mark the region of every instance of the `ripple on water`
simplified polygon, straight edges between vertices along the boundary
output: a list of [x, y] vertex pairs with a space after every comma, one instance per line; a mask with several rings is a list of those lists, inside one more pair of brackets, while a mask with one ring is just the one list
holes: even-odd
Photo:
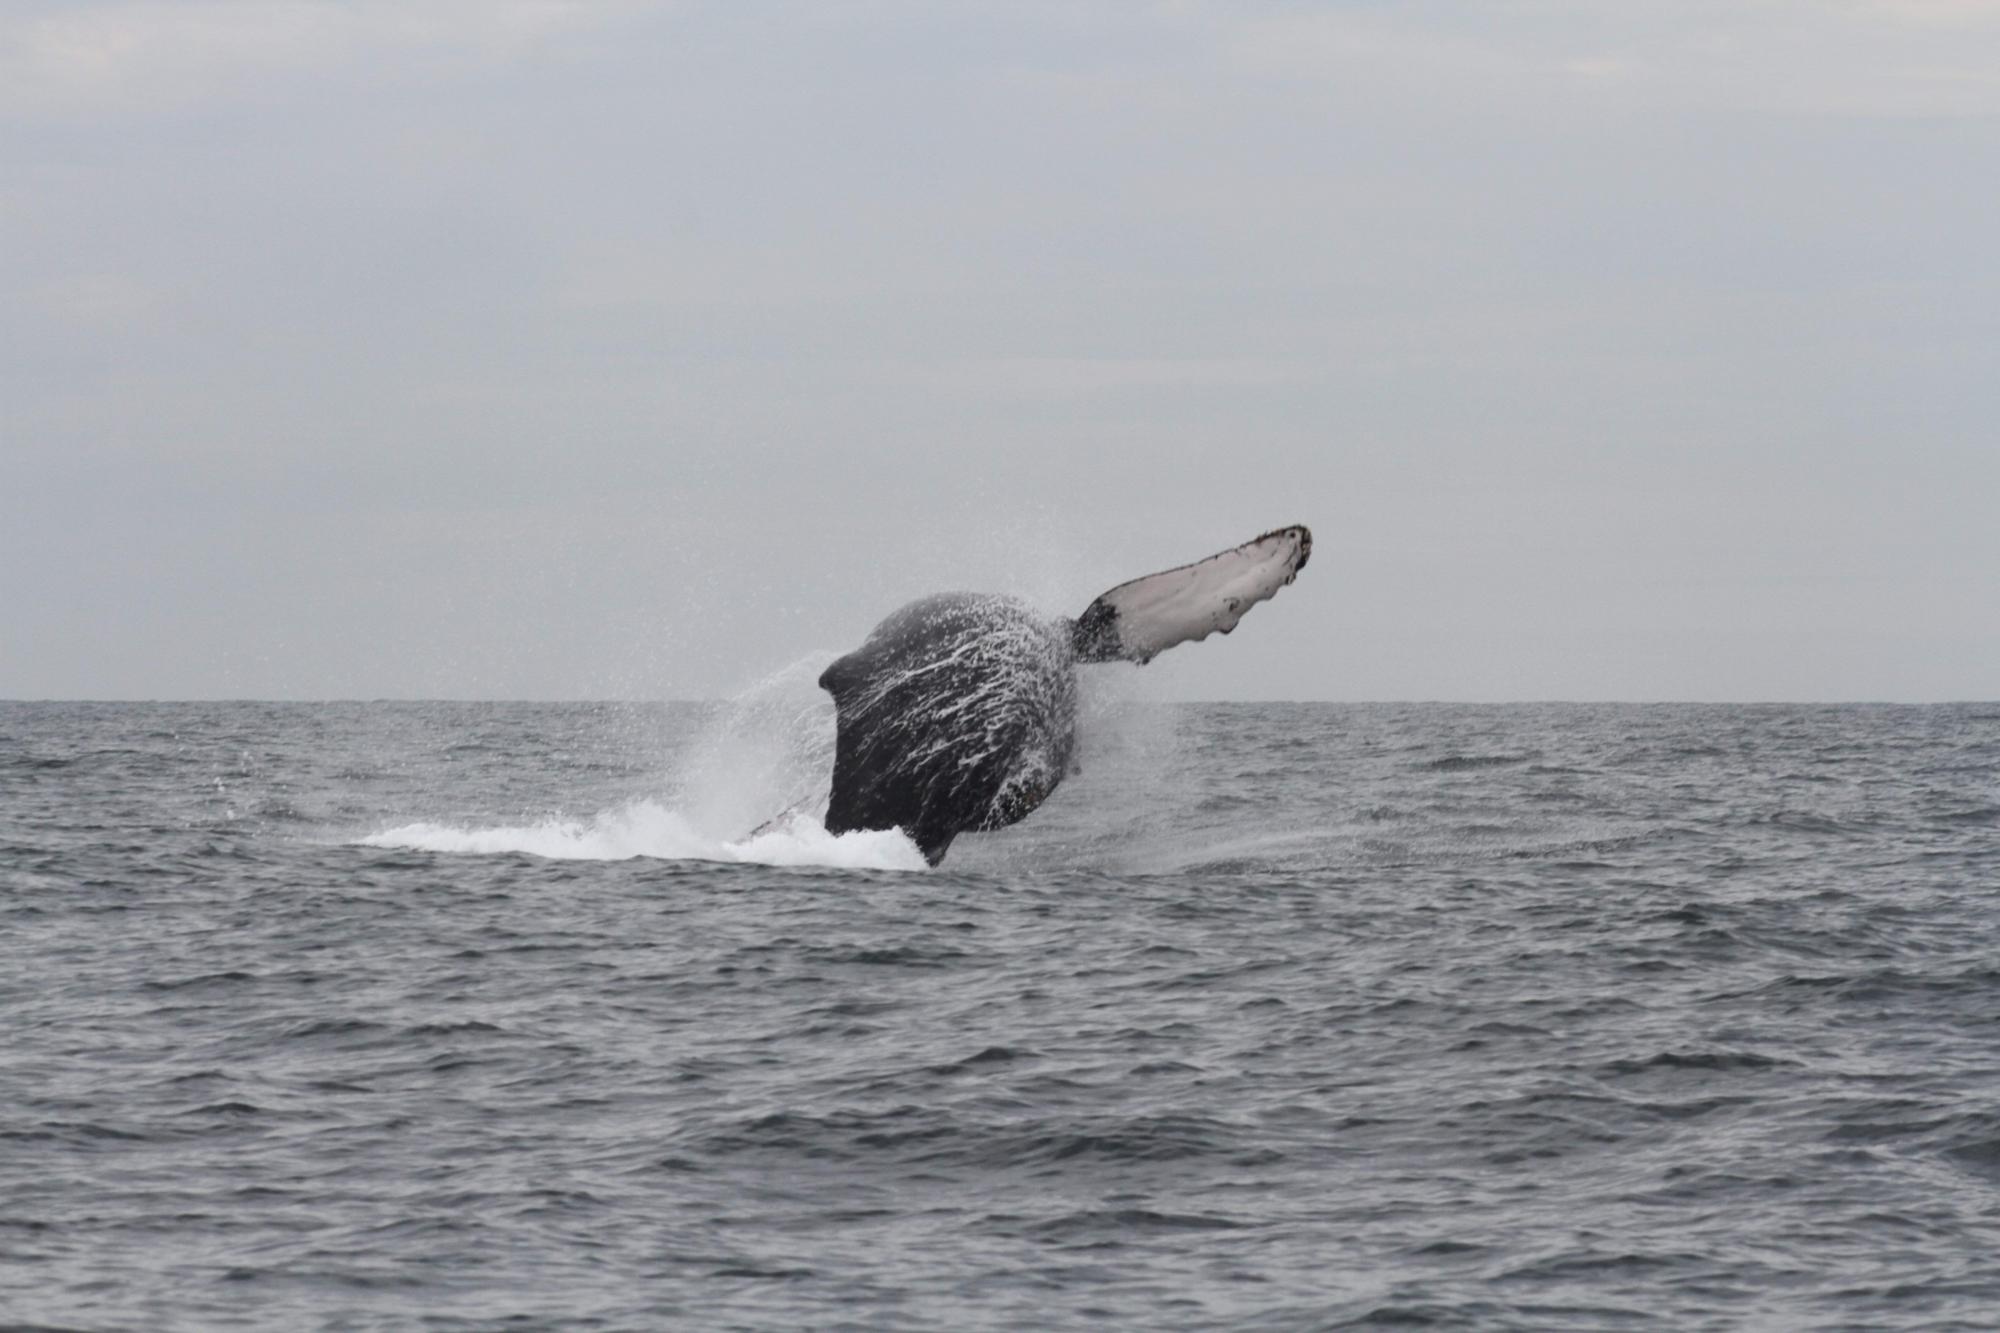
[[[519, 705], [0, 705], [0, 1144], [0, 1311], [25, 1327], [932, 1327], [1985, 1328], [2000, 1302], [2000, 1093], [1991, 1052], [2000, 1029], [2000, 919], [1989, 903], [2000, 814], [2000, 713], [1970, 709], [1222, 705], [1097, 715], [1080, 774], [1016, 829], [962, 838], [939, 871], [701, 860], [743, 829], [699, 830], [677, 757], [716, 740], [702, 709]], [[415, 827], [436, 846], [358, 846], [358, 837]]]

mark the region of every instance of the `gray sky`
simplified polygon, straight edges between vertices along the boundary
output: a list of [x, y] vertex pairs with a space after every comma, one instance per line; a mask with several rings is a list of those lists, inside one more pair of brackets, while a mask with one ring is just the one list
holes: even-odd
[[501, 0], [104, 4], [11, 0], [0, 12], [0, 697], [700, 697], [727, 694], [815, 649], [847, 648], [904, 599], [948, 587], [1019, 591], [1072, 614], [1109, 585], [1301, 520], [1317, 535], [1312, 567], [1230, 638], [1180, 649], [1145, 669], [1154, 693], [1195, 698], [1991, 699], [2000, 695], [2000, 4], [1968, 0], [1542, 0], [1536, 3], [514, 3]]

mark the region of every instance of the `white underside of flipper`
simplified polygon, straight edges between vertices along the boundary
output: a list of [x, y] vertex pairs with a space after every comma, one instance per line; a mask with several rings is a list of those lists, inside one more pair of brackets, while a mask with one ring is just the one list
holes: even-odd
[[1094, 621], [1115, 634], [1115, 647], [1108, 643], [1085, 660], [1115, 657], [1143, 663], [1168, 648], [1218, 632], [1229, 634], [1253, 605], [1272, 598], [1281, 587], [1291, 583], [1311, 555], [1311, 534], [1302, 524], [1276, 530], [1195, 563], [1149, 575], [1114, 587], [1099, 597], [1081, 619], [1086, 627]]

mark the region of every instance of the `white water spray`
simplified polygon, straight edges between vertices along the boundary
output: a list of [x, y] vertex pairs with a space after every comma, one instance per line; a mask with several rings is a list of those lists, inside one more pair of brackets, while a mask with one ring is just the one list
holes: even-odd
[[664, 799], [638, 798], [584, 819], [553, 818], [518, 826], [468, 827], [414, 821], [360, 838], [361, 845], [468, 854], [522, 853], [555, 859], [615, 860], [641, 857], [796, 866], [922, 870], [927, 863], [912, 842], [898, 830], [828, 834], [821, 821], [827, 802], [835, 734], [832, 702], [816, 684], [832, 653], [811, 655], [761, 680], [721, 706], [679, 760]]

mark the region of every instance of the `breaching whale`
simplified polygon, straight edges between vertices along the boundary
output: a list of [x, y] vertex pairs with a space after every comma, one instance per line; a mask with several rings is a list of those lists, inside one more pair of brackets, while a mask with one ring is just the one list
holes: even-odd
[[1046, 616], [1015, 597], [962, 593], [934, 595], [904, 606], [877, 625], [861, 647], [831, 663], [817, 682], [833, 696], [837, 715], [832, 787], [824, 824], [830, 833], [900, 828], [935, 866], [960, 832], [994, 830], [1017, 822], [1039, 806], [1067, 774], [1074, 742], [1077, 663], [1144, 662], [1179, 643], [1233, 630], [1246, 611], [1292, 581], [1311, 555], [1310, 531], [1294, 524], [1205, 559], [1123, 583], [1098, 596], [1076, 619]]

